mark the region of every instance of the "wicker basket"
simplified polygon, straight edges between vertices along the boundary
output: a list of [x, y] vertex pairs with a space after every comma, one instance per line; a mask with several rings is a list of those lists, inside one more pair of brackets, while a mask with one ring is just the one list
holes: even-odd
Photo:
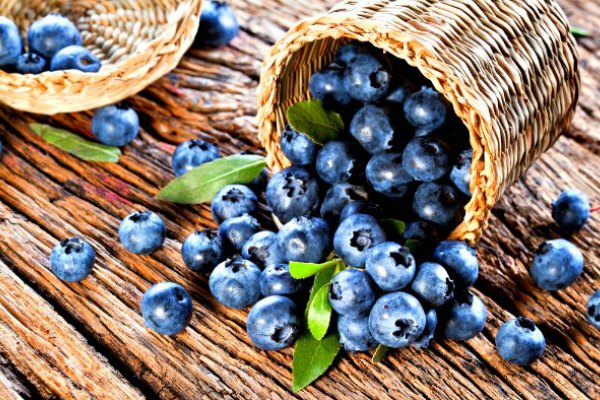
[[0, 101], [14, 108], [41, 114], [51, 114], [87, 110], [118, 102], [140, 91], [176, 67], [180, 59], [194, 40], [198, 28], [202, 0], [99, 0], [62, 0], [38, 1], [0, 0], [0, 13], [12, 18], [22, 31], [25, 37], [28, 28], [32, 22], [50, 13], [60, 13], [69, 17], [81, 32], [84, 45], [102, 60], [102, 69], [97, 73], [84, 73], [77, 71], [48, 72], [38, 75], [28, 75], [10, 74], [0, 71]]
[[467, 205], [464, 221], [450, 234], [451, 238], [463, 239], [473, 243], [479, 239], [487, 223], [491, 209], [508, 186], [521, 177], [534, 160], [547, 150], [568, 127], [573, 117], [579, 92], [579, 80], [576, 45], [564, 14], [556, 3], [551, 0], [345, 0], [322, 16], [302, 21], [290, 30], [272, 49], [264, 64], [258, 93], [260, 138], [267, 151], [269, 167], [277, 170], [290, 164], [279, 148], [279, 135], [285, 124], [286, 109], [292, 104], [309, 98], [308, 83], [311, 73], [330, 62], [337, 48], [351, 39], [367, 42], [415, 66], [446, 97], [469, 130], [473, 156], [471, 191], [473, 196]]

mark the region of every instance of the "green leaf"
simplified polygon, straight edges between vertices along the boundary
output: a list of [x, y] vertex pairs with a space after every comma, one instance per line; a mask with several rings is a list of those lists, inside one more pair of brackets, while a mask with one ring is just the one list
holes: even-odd
[[314, 275], [320, 271], [330, 267], [338, 265], [342, 260], [336, 259], [321, 264], [294, 262], [293, 261], [289, 263], [290, 267], [290, 273], [294, 278], [298, 279], [302, 279], [307, 278]]
[[421, 245], [421, 242], [417, 240], [413, 239], [409, 239], [405, 242], [404, 246], [408, 248], [410, 251], [410, 252], [414, 254], [417, 250], [418, 251]]
[[376, 349], [376, 350], [372, 357], [372, 362], [374, 363], [380, 363], [387, 353], [388, 349], [386, 346], [380, 344]]
[[307, 306], [307, 322], [309, 330], [315, 339], [320, 340], [325, 336], [329, 327], [332, 313], [332, 308], [328, 299], [329, 285], [327, 284], [320, 287]]
[[293, 370], [292, 368], [293, 382], [292, 386], [294, 392], [298, 392], [324, 374], [333, 362], [341, 347], [339, 341], [337, 334], [331, 334], [320, 340], [316, 340], [308, 331], [300, 337], [296, 343], [293, 356]]
[[305, 134], [315, 142], [319, 144], [324, 144], [329, 141], [334, 140], [343, 132], [344, 126], [343, 120], [338, 113], [324, 109], [320, 100], [310, 100], [297, 103], [288, 108], [287, 113], [288, 121], [294, 129]]
[[590, 32], [587, 29], [579, 27], [571, 27], [571, 34], [576, 37], [579, 38], [585, 38], [590, 36]]
[[119, 161], [121, 153], [120, 148], [89, 141], [71, 132], [53, 127], [45, 124], [31, 123], [29, 126], [34, 132], [42, 137], [46, 142], [67, 152], [79, 158], [87, 161], [106, 162], [110, 162], [114, 163]]
[[402, 221], [394, 219], [382, 219], [380, 223], [388, 236], [391, 238], [401, 239], [406, 228], [406, 224]]
[[210, 162], [201, 165], [193, 169], [181, 176], [173, 180], [156, 195], [156, 199], [182, 204], [196, 204], [211, 201], [215, 194], [223, 187], [230, 184], [244, 184], [249, 183], [261, 173], [265, 166], [265, 161], [264, 157], [253, 155], [233, 155], [228, 157], [216, 159]]

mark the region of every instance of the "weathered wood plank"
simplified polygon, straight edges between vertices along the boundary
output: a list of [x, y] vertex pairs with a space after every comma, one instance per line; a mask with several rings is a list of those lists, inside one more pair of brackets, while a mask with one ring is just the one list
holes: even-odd
[[15, 374], [9, 367], [7, 360], [0, 356], [0, 399], [12, 400], [31, 399], [32, 397], [31, 393], [22, 381]]

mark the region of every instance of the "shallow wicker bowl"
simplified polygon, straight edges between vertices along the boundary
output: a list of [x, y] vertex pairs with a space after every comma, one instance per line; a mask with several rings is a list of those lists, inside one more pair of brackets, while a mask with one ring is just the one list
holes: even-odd
[[51, 114], [87, 110], [118, 102], [140, 91], [176, 67], [179, 61], [194, 39], [198, 28], [202, 0], [70, 0], [36, 1], [0, 0], [0, 13], [14, 20], [21, 30], [24, 38], [31, 23], [50, 13], [60, 13], [70, 18], [81, 32], [84, 45], [102, 60], [102, 69], [97, 73], [84, 73], [77, 71], [48, 72], [38, 75], [10, 74], [0, 71], [0, 101], [14, 108], [41, 114]]
[[474, 242], [479, 239], [486, 225], [492, 208], [506, 188], [521, 176], [536, 158], [546, 151], [569, 126], [574, 113], [579, 91], [579, 81], [576, 45], [564, 14], [556, 3], [548, 0], [345, 0], [323, 15], [300, 22], [275, 44], [264, 63], [258, 93], [260, 138], [268, 153], [268, 163], [275, 171], [290, 164], [279, 148], [280, 133], [286, 124], [286, 110], [292, 104], [309, 98], [308, 84], [311, 74], [331, 61], [337, 48], [351, 39], [370, 43], [416, 67], [451, 104], [470, 132], [470, 141], [473, 151], [471, 198], [463, 221], [449, 237]]

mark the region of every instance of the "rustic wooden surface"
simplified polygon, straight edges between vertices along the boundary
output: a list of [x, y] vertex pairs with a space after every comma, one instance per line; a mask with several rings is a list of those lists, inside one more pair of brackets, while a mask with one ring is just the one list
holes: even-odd
[[[6, 147], [0, 163], [0, 398], [129, 399], [263, 398], [291, 398], [291, 351], [270, 354], [252, 347], [245, 333], [245, 313], [219, 306], [209, 295], [206, 279], [187, 270], [180, 258], [180, 243], [194, 228], [213, 226], [207, 206], [181, 207], [153, 201], [153, 195], [173, 177], [169, 163], [175, 144], [196, 136], [219, 144], [225, 154], [242, 151], [261, 152], [256, 137], [254, 96], [262, 55], [299, 17], [325, 11], [334, 1], [232, 0], [244, 29], [231, 46], [215, 51], [191, 50], [176, 71], [129, 101], [142, 116], [142, 134], [126, 149], [118, 165], [85, 163], [48, 145], [27, 129], [27, 122], [38, 120], [89, 135], [90, 113], [42, 118], [0, 107], [0, 137]], [[579, 40], [583, 88], [580, 106], [572, 129], [506, 194], [493, 213], [491, 224], [478, 248], [483, 266], [477, 289], [489, 309], [489, 319], [483, 334], [465, 343], [442, 341], [427, 351], [406, 350], [395, 352], [380, 365], [372, 365], [367, 355], [342, 355], [328, 376], [296, 396], [308, 399], [396, 399], [405, 398], [478, 399], [487, 398], [600, 399], [600, 333], [585, 321], [585, 299], [600, 286], [600, 215], [594, 215], [590, 224], [572, 239], [585, 252], [586, 270], [572, 287], [554, 294], [533, 287], [526, 270], [534, 250], [544, 239], [559, 236], [550, 220], [549, 202], [564, 188], [577, 187], [589, 193], [594, 203], [600, 205], [600, 4], [584, 0], [563, 0], [561, 4], [574, 24], [591, 30], [593, 37]], [[138, 307], [142, 294], [151, 284], [166, 280], [179, 282], [191, 291], [195, 302], [194, 317], [188, 330], [173, 338], [163, 337], [144, 328]], [[524, 368], [508, 365], [495, 354], [493, 339], [500, 324], [515, 314], [534, 318], [545, 334], [549, 344], [543, 360]], [[117, 228], [120, 220], [132, 211], [146, 208], [159, 212], [167, 222], [169, 232], [165, 247], [151, 256], [137, 256], [125, 251], [118, 243]], [[79, 234], [88, 239], [97, 252], [97, 265], [91, 277], [78, 284], [64, 284], [50, 273], [48, 255], [59, 239]]]

